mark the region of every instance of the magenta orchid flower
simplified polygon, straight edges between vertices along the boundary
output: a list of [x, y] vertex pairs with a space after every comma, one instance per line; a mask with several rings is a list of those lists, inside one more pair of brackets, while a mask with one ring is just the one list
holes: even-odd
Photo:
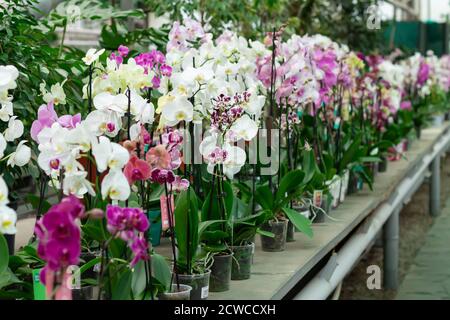
[[35, 232], [39, 240], [37, 251], [40, 258], [48, 262], [40, 275], [42, 281], [45, 283], [45, 273], [47, 269], [54, 271], [60, 270], [66, 268], [71, 265], [77, 265], [79, 261], [79, 257], [81, 252], [81, 232], [76, 220], [84, 214], [84, 207], [78, 199], [72, 195], [63, 199], [59, 204], [52, 206], [48, 212], [36, 223]]

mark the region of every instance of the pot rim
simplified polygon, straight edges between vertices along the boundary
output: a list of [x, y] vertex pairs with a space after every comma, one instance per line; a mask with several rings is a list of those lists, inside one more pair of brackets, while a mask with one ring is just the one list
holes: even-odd
[[233, 249], [234, 248], [244, 248], [253, 247], [255, 245], [254, 242], [249, 242], [249, 243], [245, 245], [235, 246], [229, 246]]
[[[191, 292], [192, 291], [192, 287], [188, 285], [184, 284], [179, 284], [180, 290], [182, 291], [172, 292], [162, 292], [161, 295], [170, 296], [174, 296], [183, 294], [187, 292]], [[177, 288], [177, 284], [172, 284], [172, 290]]]
[[178, 277], [182, 276], [183, 277], [200, 278], [211, 274], [211, 269], [209, 269], [203, 273], [186, 274], [178, 274]]

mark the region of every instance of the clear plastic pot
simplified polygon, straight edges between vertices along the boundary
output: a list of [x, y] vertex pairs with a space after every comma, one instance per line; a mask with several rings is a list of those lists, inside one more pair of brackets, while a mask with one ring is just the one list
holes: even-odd
[[210, 292], [221, 292], [229, 290], [229, 287], [231, 279], [232, 260], [233, 254], [227, 254], [225, 255], [214, 255], [214, 260], [213, 264], [211, 268], [210, 287]]
[[190, 293], [192, 289], [189, 285], [179, 284], [179, 291], [176, 284], [172, 284], [172, 288], [171, 292], [162, 292], [158, 294], [158, 299], [161, 300], [190, 300]]
[[179, 274], [178, 277], [180, 283], [186, 285], [190, 286], [192, 289], [190, 295], [190, 300], [207, 300], [209, 293], [209, 287], [211, 271], [209, 269], [206, 273], [187, 275], [183, 274]]
[[268, 221], [261, 226], [261, 230], [270, 232], [274, 234], [274, 237], [272, 237], [261, 235], [261, 242], [263, 251], [274, 252], [284, 251], [285, 247], [287, 230], [288, 220], [281, 221]]
[[242, 246], [232, 246], [231, 248], [233, 252], [232, 266], [231, 277], [232, 280], [242, 280], [249, 279], [251, 275], [251, 267], [253, 258], [254, 246], [253, 242]]

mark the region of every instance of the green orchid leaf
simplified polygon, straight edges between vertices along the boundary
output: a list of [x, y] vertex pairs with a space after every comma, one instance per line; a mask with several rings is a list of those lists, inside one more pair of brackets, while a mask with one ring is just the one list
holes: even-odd
[[283, 211], [296, 228], [306, 235], [310, 238], [314, 237], [313, 236], [313, 231], [311, 227], [311, 221], [302, 215], [298, 212], [292, 209], [285, 207], [282, 208]]

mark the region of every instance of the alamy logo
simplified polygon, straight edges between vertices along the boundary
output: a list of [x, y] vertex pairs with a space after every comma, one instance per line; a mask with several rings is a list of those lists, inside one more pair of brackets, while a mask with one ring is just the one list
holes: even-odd
[[366, 284], [368, 289], [371, 290], [375, 290], [373, 289], [380, 290], [381, 288], [381, 270], [379, 266], [377, 265], [370, 265], [369, 267], [368, 265], [366, 272], [369, 276], [368, 276]]
[[378, 6], [376, 5], [372, 5], [367, 8], [366, 12], [368, 16], [366, 21], [366, 25], [369, 30], [378, 30], [381, 28], [380, 21], [380, 11]]

